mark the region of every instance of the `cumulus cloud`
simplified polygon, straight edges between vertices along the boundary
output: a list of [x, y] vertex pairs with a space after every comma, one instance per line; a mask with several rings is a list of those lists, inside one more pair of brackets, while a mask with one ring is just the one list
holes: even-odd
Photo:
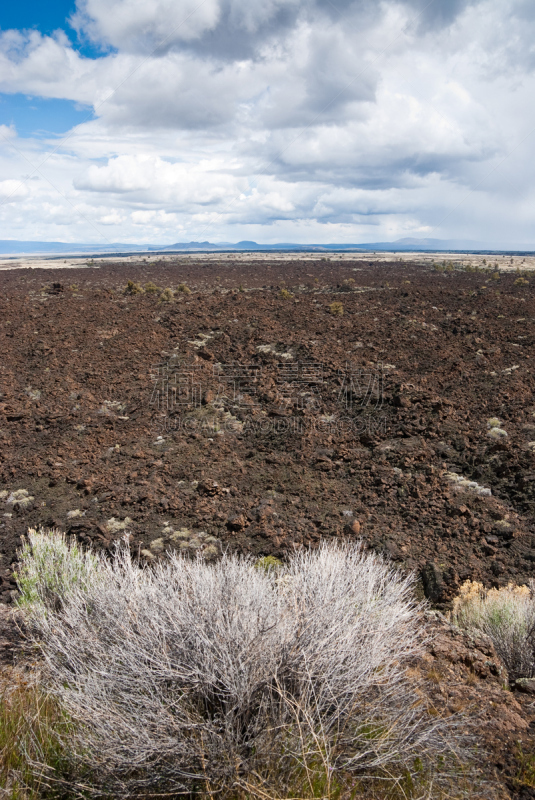
[[215, 162], [202, 162], [198, 164], [170, 163], [156, 156], [144, 155], [135, 156], [125, 155], [112, 159], [104, 166], [93, 165], [73, 182], [76, 189], [94, 192], [118, 194], [128, 194], [131, 198], [150, 203], [170, 204], [179, 207], [212, 204], [240, 191], [240, 183], [244, 185], [244, 180], [235, 179], [229, 174], [222, 171], [222, 164]]
[[[481, 239], [497, 232], [529, 240], [533, 181], [530, 137], [535, 121], [531, 100], [535, 84], [535, 13], [529, 0], [383, 0], [95, 0], [79, 0], [72, 22], [82, 38], [90, 38], [101, 55], [85, 58], [62, 32], [47, 37], [36, 31], [0, 31], [0, 91], [71, 100], [93, 106], [95, 119], [72, 130], [65, 144], [17, 139], [14, 128], [2, 129], [0, 219], [13, 230], [35, 231], [50, 225], [50, 238], [94, 237], [97, 230], [116, 239], [223, 238], [308, 238], [360, 241], [424, 231], [427, 235]], [[45, 158], [47, 183], [20, 180]]]
[[[76, 28], [97, 43], [125, 52], [162, 52], [171, 48], [190, 48], [199, 53], [232, 60], [260, 56], [262, 47], [267, 43], [278, 42], [301, 23], [324, 25], [327, 20], [338, 22], [344, 18], [350, 23], [358, 18], [360, 26], [366, 26], [381, 15], [381, 5], [370, 0], [337, 0], [336, 4], [328, 0], [79, 0], [77, 11], [72, 20]], [[450, 25], [472, 0], [400, 0], [399, 4], [407, 10], [413, 23], [421, 28], [439, 28]]]

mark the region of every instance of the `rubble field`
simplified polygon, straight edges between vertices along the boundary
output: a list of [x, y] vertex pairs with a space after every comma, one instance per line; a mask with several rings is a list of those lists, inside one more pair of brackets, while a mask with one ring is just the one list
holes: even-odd
[[[316, 547], [321, 540], [343, 537], [355, 540], [419, 575], [419, 592], [443, 612], [467, 578], [489, 585], [525, 584], [533, 577], [535, 556], [535, 402], [533, 395], [535, 280], [515, 273], [436, 271], [430, 265], [345, 259], [248, 260], [223, 257], [204, 261], [193, 258], [64, 269], [17, 269], [0, 271], [0, 600], [10, 604], [15, 590], [13, 567], [22, 537], [30, 526], [56, 527], [97, 548], [111, 548], [115, 539], [128, 535], [133, 552], [149, 564], [170, 549], [215, 560], [224, 548], [281, 559], [292, 548]], [[501, 770], [503, 797], [535, 797], [535, 778], [523, 778], [532, 742], [533, 697], [507, 692], [485, 644], [470, 644], [442, 631], [430, 669], [443, 705], [473, 703], [494, 722], [485, 725], [494, 753], [488, 770]], [[448, 634], [453, 656], [442, 643]]]

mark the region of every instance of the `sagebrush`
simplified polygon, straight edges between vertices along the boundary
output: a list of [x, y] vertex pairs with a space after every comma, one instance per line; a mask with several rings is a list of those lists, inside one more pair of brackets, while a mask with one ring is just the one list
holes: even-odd
[[84, 591], [94, 582], [99, 573], [100, 559], [89, 550], [81, 548], [75, 540], [68, 542], [65, 536], [54, 531], [49, 533], [30, 529], [21, 549], [19, 567], [14, 571], [20, 594], [18, 601], [19, 606], [37, 618], [47, 613], [47, 609], [53, 607], [57, 609], [73, 588], [79, 586]]
[[[74, 571], [81, 570], [81, 579], [64, 581], [50, 575], [50, 564], [61, 564], [67, 540], [59, 534], [32, 531], [18, 575], [42, 574], [43, 586], [22, 599], [30, 634], [45, 659], [48, 687], [77, 725], [70, 744], [78, 765], [101, 791], [119, 797], [156, 793], [193, 792], [264, 797], [331, 797], [339, 775], [353, 775], [356, 781], [375, 771], [399, 781], [399, 776], [419, 777], [438, 754], [443, 758], [457, 750], [453, 724], [432, 714], [407, 665], [423, 650], [426, 635], [419, 604], [414, 600], [413, 577], [406, 577], [355, 545], [323, 546], [314, 552], [299, 552], [277, 569], [254, 569], [254, 560], [226, 554], [213, 565], [172, 556], [150, 568], [140, 568], [132, 559], [126, 543], [118, 547], [112, 560], [95, 554], [85, 563], [73, 546]], [[63, 555], [55, 562], [47, 558], [46, 569], [31, 563], [36, 558], [41, 565], [44, 540]]]

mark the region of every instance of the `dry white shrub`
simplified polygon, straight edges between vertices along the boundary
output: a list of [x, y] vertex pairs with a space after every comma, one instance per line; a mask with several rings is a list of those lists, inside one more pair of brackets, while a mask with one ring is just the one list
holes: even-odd
[[[96, 556], [95, 570], [81, 582], [71, 580], [59, 602], [47, 602], [50, 592], [39, 593], [46, 601], [25, 605], [28, 622], [46, 661], [49, 684], [78, 723], [77, 751], [95, 783], [116, 796], [153, 792], [226, 791], [283, 796], [298, 785], [303, 796], [314, 796], [320, 780], [324, 796], [330, 796], [329, 781], [337, 770], [352, 771], [358, 775], [380, 767], [395, 771], [420, 769], [427, 756], [450, 750], [455, 739], [445, 721], [430, 715], [424, 700], [406, 673], [407, 662], [422, 651], [425, 634], [420, 607], [413, 598], [413, 577], [405, 577], [374, 556], [350, 545], [328, 546], [292, 556], [283, 570], [254, 569], [251, 559], [227, 555], [213, 565], [174, 557], [144, 570], [132, 562], [127, 545], [120, 546], [111, 560]], [[44, 533], [32, 533], [29, 544], [38, 550]], [[29, 548], [22, 557], [26, 564], [33, 559]]]

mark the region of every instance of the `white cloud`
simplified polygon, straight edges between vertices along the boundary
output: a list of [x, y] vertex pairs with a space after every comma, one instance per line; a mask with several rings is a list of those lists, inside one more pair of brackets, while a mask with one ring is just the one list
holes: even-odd
[[78, 5], [78, 10], [73, 20], [77, 28], [84, 31], [96, 42], [103, 43], [122, 50], [142, 50], [152, 49], [162, 42], [167, 43], [196, 39], [216, 26], [220, 13], [218, 0], [146, 0], [83, 0]]
[[6, 180], [0, 181], [0, 199], [4, 202], [15, 202], [28, 195], [28, 190], [25, 184], [17, 180], [11, 180]]
[[92, 192], [133, 195], [135, 200], [148, 203], [164, 203], [179, 207], [189, 208], [195, 205], [213, 204], [240, 191], [240, 185], [244, 185], [244, 179], [237, 179], [221, 170], [224, 165], [220, 162], [203, 162], [193, 165], [182, 163], [169, 163], [156, 156], [145, 155], [135, 156], [125, 155], [112, 159], [104, 166], [93, 165], [73, 183], [75, 188]]
[[[0, 221], [19, 238], [177, 241], [189, 238], [333, 241], [375, 240], [422, 231], [431, 236], [530, 240], [535, 165], [531, 156], [535, 114], [531, 100], [535, 86], [535, 13], [529, 0], [435, 0], [388, 0], [374, 4], [359, 0], [133, 0], [80, 0], [75, 21], [81, 34], [103, 48], [101, 57], [84, 58], [61, 32], [51, 38], [36, 31], [0, 32], [0, 91], [66, 99], [94, 106], [96, 119], [75, 128], [65, 143], [17, 139], [14, 127], [0, 126]], [[38, 165], [46, 158], [40, 173], [28, 164]]]

